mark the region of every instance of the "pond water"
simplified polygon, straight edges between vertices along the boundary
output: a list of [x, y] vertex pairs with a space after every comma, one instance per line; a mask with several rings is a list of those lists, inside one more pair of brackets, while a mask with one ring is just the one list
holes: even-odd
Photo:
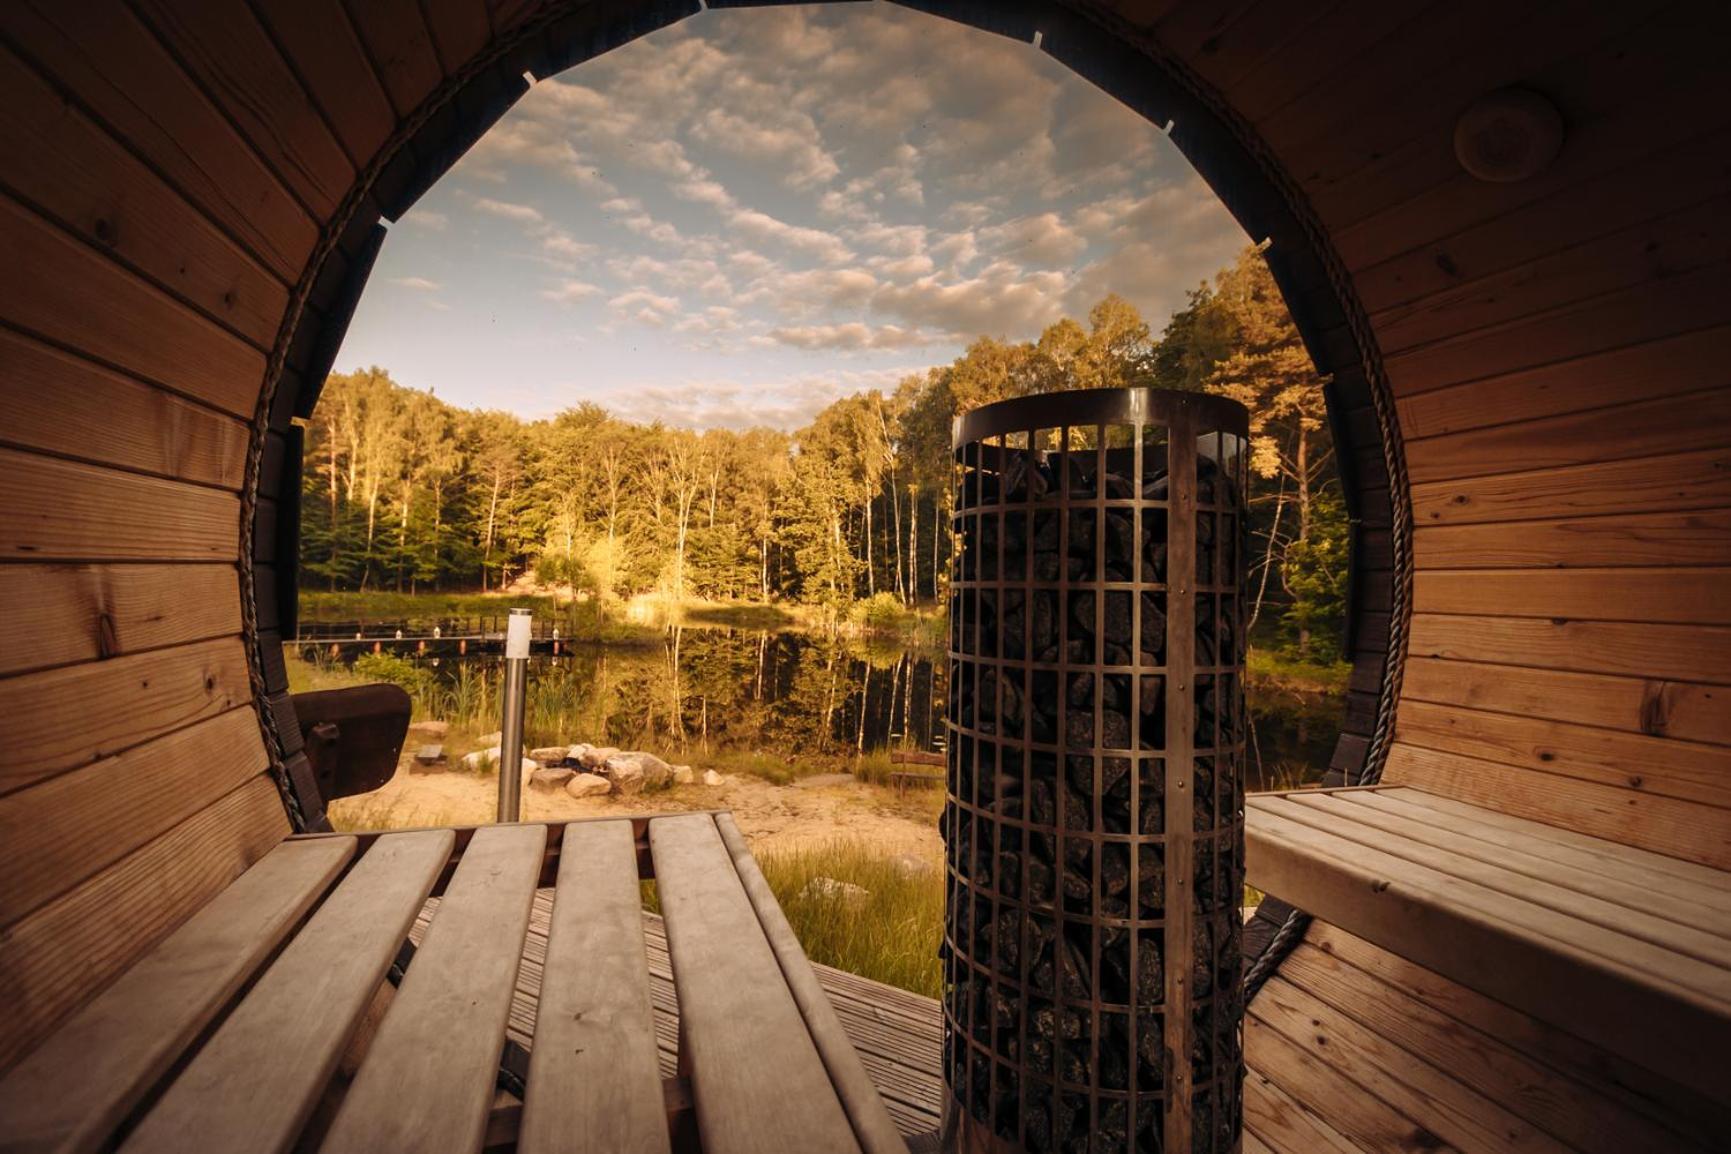
[[[701, 757], [750, 761], [752, 769], [797, 775], [818, 767], [841, 769], [859, 756], [898, 750], [941, 751], [946, 742], [943, 720], [946, 661], [942, 650], [797, 632], [762, 632], [710, 627], [674, 627], [659, 644], [579, 645], [562, 656], [531, 659], [525, 741], [530, 746], [580, 742], [652, 750], [675, 761]], [[1249, 707], [1256, 737], [1247, 768], [1251, 789], [1284, 787], [1319, 779], [1333, 749], [1341, 710], [1338, 698], [1261, 686], [1251, 682]], [[476, 729], [496, 728], [501, 661], [495, 656], [419, 658], [365, 654], [355, 660], [355, 671], [370, 678], [399, 681], [417, 698], [418, 713]]]

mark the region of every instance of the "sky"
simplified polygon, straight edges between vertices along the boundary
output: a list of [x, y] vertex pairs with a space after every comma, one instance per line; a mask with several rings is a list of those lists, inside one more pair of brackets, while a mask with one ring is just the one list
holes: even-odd
[[335, 366], [341, 372], [378, 364], [400, 382], [465, 407], [505, 409], [535, 419], [590, 400], [628, 419], [694, 427], [802, 426], [828, 402], [951, 360], [977, 335], [1026, 340], [1063, 315], [1080, 317], [1109, 290], [1135, 302], [1157, 331], [1195, 285], [1231, 260], [1247, 238], [1160, 130], [1030, 46], [884, 3], [706, 11], [539, 83], [390, 231]]

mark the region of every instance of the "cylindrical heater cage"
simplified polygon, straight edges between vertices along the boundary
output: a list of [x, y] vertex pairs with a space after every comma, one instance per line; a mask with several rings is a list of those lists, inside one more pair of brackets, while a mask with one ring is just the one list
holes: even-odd
[[946, 1145], [955, 1150], [1226, 1152], [1235, 1148], [1241, 1122], [1244, 566], [1248, 414], [1240, 404], [1205, 395], [1130, 388], [1032, 396], [986, 406], [957, 420], [947, 732], [945, 997]]

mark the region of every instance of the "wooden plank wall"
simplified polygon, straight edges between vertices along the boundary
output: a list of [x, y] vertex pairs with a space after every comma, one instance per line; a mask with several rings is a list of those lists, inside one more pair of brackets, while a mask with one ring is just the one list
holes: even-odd
[[[0, 514], [0, 874], [6, 878], [0, 932], [0, 1071], [289, 832], [251, 700], [237, 567], [249, 426], [282, 314], [333, 197], [345, 192], [353, 167], [307, 104], [291, 72], [241, 6], [102, 3], [72, 6], [26, 0], [0, 6]], [[202, 11], [196, 32], [178, 9]]]
[[[1374, 329], [1398, 408], [1414, 510], [1415, 579], [1408, 662], [1385, 781], [1410, 783], [1508, 812], [1731, 869], [1731, 293], [1731, 169], [1722, 162], [1731, 133], [1731, 78], [1716, 60], [1731, 31], [1722, 6], [1510, 3], [1217, 6], [1192, 0], [1179, 5], [1116, 4], [1223, 93], [1300, 182], [1349, 271]], [[1569, 126], [1566, 146], [1552, 167], [1528, 181], [1495, 185], [1470, 178], [1452, 156], [1453, 119], [1476, 95], [1515, 83], [1551, 96]]]

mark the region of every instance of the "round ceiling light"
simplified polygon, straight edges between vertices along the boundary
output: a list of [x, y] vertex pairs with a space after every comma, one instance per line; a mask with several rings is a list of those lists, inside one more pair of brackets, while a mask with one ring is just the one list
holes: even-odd
[[1553, 103], [1543, 95], [1526, 89], [1506, 88], [1485, 94], [1473, 102], [1460, 116], [1454, 132], [1454, 149], [1461, 166], [1471, 175], [1483, 181], [1504, 183], [1528, 179], [1546, 168], [1560, 152], [1565, 134], [1562, 116]]

